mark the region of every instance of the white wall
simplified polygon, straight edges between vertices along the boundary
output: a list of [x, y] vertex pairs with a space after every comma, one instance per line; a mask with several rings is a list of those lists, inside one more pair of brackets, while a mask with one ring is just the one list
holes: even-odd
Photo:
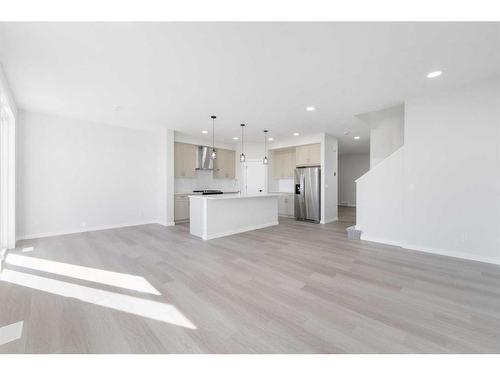
[[354, 206], [356, 205], [356, 180], [364, 174], [370, 169], [370, 157], [368, 153], [364, 154], [341, 154], [338, 158], [338, 171], [339, 205]]
[[372, 168], [402, 146], [404, 142], [404, 106], [401, 105], [393, 107], [357, 116], [369, 125], [370, 129], [370, 167]]
[[405, 141], [404, 186], [405, 240], [408, 247], [500, 263], [500, 85], [498, 81], [466, 87], [455, 91], [407, 101], [405, 105]]
[[363, 231], [362, 238], [395, 244], [411, 249], [500, 264], [500, 82], [495, 80], [425, 97], [408, 100], [405, 104], [405, 132], [404, 147], [383, 161], [358, 180], [357, 225]]
[[402, 147], [376, 166], [372, 168], [365, 174], [356, 180], [357, 188], [356, 227], [362, 230], [362, 239], [365, 240], [401, 245], [403, 238], [403, 173], [404, 147]]
[[169, 220], [165, 208], [166, 164], [164, 160], [166, 140], [163, 133], [110, 126], [58, 117], [19, 111], [17, 207], [18, 216], [17, 237], [22, 238], [83, 231], [92, 229], [152, 222], [164, 222]]

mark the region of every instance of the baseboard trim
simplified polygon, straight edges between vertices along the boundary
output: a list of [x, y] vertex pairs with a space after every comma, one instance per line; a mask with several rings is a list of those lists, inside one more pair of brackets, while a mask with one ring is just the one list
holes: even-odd
[[500, 265], [500, 259], [497, 259], [488, 257], [472, 255], [470, 254], [452, 250], [439, 249], [426, 247], [413, 244], [403, 243], [402, 242], [401, 247], [412, 250], [430, 253], [445, 256], [474, 261], [493, 264]]
[[204, 236], [203, 237], [204, 240], [209, 240], [221, 237], [232, 235], [249, 231], [251, 231], [268, 227], [272, 226], [279, 225], [279, 224], [278, 220], [274, 222], [268, 223], [242, 228], [235, 230], [217, 233]]
[[48, 232], [33, 234], [21, 236], [16, 237], [16, 241], [41, 238], [57, 236], [89, 232], [111, 229], [115, 229], [125, 227], [137, 226], [150, 224], [154, 224], [165, 225], [157, 220], [154, 221], [150, 221], [132, 222], [119, 224], [105, 225], [101, 226], [85, 227], [85, 228], [66, 231], [62, 231]]
[[5, 259], [6, 259], [8, 251], [8, 249], [1, 249], [0, 252], [0, 273], [2, 272]]
[[327, 224], [333, 222], [338, 221], [338, 217], [333, 218], [319, 221], [321, 222], [319, 223], [321, 224]]
[[380, 243], [400, 247], [406, 249], [438, 255], [451, 257], [465, 260], [482, 262], [491, 264], [500, 265], [500, 259], [491, 258], [489, 257], [477, 256], [461, 252], [450, 250], [441, 249], [433, 248], [412, 244], [389, 240], [367, 236], [362, 234], [360, 240]]
[[173, 226], [175, 226], [176, 223], [174, 222], [163, 222], [159, 221], [156, 223], [166, 227]]

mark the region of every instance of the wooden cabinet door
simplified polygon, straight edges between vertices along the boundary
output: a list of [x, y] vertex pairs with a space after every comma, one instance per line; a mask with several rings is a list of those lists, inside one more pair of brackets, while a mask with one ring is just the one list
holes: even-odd
[[216, 178], [225, 178], [225, 160], [226, 156], [225, 154], [225, 150], [221, 149], [216, 149], [217, 153], [217, 157], [214, 161], [213, 166], [213, 177]]
[[277, 179], [283, 178], [282, 177], [282, 152], [281, 150], [277, 150], [272, 152], [272, 156], [273, 160], [272, 159], [273, 169], [273, 177]]
[[175, 142], [174, 145], [174, 176], [177, 177], [184, 177], [183, 168], [183, 144], [181, 143]]
[[174, 176], [180, 178], [192, 178], [196, 176], [196, 146], [191, 144], [187, 144], [178, 142], [174, 142]]
[[296, 149], [296, 165], [299, 166], [303, 166], [308, 164], [309, 153], [309, 149], [308, 145], [305, 145], [301, 146], [297, 146]]
[[278, 214], [281, 215], [286, 215], [286, 207], [285, 202], [284, 195], [279, 195], [278, 198]]
[[312, 144], [310, 145], [296, 146], [296, 166], [302, 166], [321, 165], [321, 159], [320, 144]]
[[285, 202], [286, 208], [286, 212], [288, 216], [294, 216], [294, 198], [295, 200], [294, 194], [288, 194], [287, 193]]
[[225, 178], [230, 179], [234, 179], [235, 177], [235, 161], [236, 155], [235, 151], [229, 150], [224, 150], [226, 151], [225, 166], [225, 172], [224, 174]]
[[214, 162], [214, 166], [213, 177], [223, 179], [235, 179], [235, 159], [236, 155], [235, 151], [231, 150], [223, 149], [217, 149], [217, 158]]
[[321, 163], [321, 148], [320, 144], [311, 144], [313, 145], [309, 145], [309, 150], [308, 161], [309, 165], [320, 165]]
[[174, 220], [176, 221], [180, 221], [189, 219], [189, 197], [186, 195], [175, 195], [174, 202], [175, 200], [174, 209]]
[[190, 144], [184, 144], [183, 155], [183, 169], [184, 175], [185, 177], [194, 178], [196, 175], [196, 152], [197, 146]]
[[294, 149], [288, 149], [284, 151], [283, 164], [283, 178], [293, 178], [294, 176], [295, 164], [295, 153]]

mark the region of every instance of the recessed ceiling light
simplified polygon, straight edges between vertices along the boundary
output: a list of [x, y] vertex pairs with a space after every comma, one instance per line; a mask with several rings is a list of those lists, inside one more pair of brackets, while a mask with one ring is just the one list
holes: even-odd
[[306, 106], [306, 111], [314, 111], [315, 109], [315, 107], [313, 106], [308, 106], [307, 108]]
[[239, 137], [234, 137], [231, 139], [235, 140], [239, 140]]
[[359, 140], [360, 138], [360, 136], [354, 136], [355, 141], [356, 140]]
[[427, 78], [434, 78], [440, 76], [442, 73], [442, 71], [435, 71], [433, 72], [432, 72], [428, 74], [427, 73]]
[[202, 130], [203, 135], [204, 134], [208, 134], [208, 130]]
[[297, 132], [293, 133], [294, 136], [298, 136], [301, 135]]
[[271, 137], [267, 139], [269, 140], [267, 141], [272, 141], [275, 139]]

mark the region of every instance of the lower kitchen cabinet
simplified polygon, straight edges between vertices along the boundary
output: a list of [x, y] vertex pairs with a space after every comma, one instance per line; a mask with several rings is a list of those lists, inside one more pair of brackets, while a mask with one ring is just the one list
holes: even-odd
[[189, 198], [188, 194], [175, 194], [174, 199], [174, 218], [175, 222], [179, 222], [188, 221], [190, 216], [189, 203]]
[[281, 193], [278, 199], [278, 213], [280, 216], [293, 217], [294, 217], [294, 194], [292, 193]]

